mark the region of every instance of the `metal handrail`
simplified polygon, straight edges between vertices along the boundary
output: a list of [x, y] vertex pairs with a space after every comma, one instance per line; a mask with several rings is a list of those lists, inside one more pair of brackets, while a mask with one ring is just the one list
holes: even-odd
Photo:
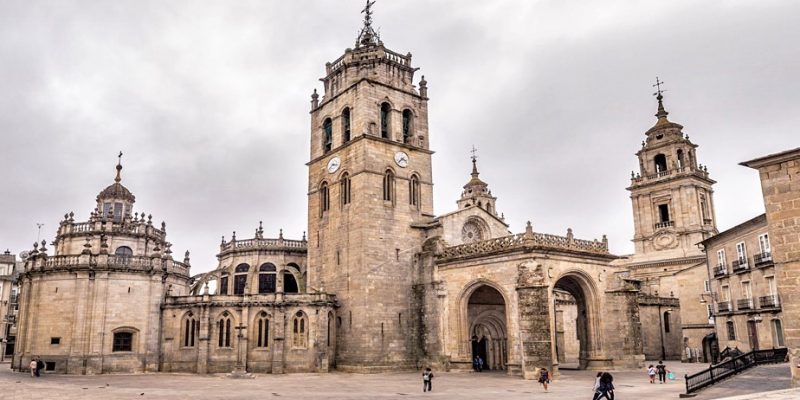
[[698, 391], [703, 388], [714, 384], [730, 376], [737, 374], [757, 365], [780, 363], [785, 362], [788, 352], [788, 348], [777, 348], [779, 349], [755, 350], [722, 362], [716, 365], [712, 365], [707, 369], [703, 370], [691, 375], [685, 375], [686, 391], [687, 394]]

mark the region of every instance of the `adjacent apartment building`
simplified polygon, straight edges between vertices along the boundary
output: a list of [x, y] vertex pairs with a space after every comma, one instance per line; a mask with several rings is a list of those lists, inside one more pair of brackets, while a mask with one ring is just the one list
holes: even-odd
[[7, 250], [0, 255], [0, 362], [13, 357], [16, 334], [16, 317], [18, 310], [17, 297], [18, 299], [18, 288], [15, 282], [17, 267], [16, 255]]
[[[744, 352], [785, 346], [782, 319], [782, 309], [776, 283], [776, 271], [772, 256], [766, 215], [762, 214], [716, 235], [702, 242], [707, 258], [710, 295], [704, 299], [707, 303], [708, 311], [715, 319], [716, 330], [715, 335], [720, 348], [737, 348]], [[704, 346], [704, 353], [711, 350]]]

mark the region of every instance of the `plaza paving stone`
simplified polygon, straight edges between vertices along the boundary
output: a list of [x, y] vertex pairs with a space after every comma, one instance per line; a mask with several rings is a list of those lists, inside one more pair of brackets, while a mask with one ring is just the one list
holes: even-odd
[[[256, 375], [256, 379], [231, 379], [223, 375], [161, 374], [77, 376], [47, 374], [37, 379], [31, 378], [29, 374], [16, 373], [8, 369], [8, 364], [1, 364], [0, 369], [0, 399], [55, 399], [59, 400], [80, 399], [268, 399], [376, 399], [500, 399], [591, 399], [591, 390], [595, 371], [565, 371], [553, 381], [549, 392], [545, 393], [537, 383], [499, 373], [437, 372], [432, 393], [423, 393], [421, 378], [417, 373], [349, 374], [335, 372], [327, 374]], [[649, 384], [645, 371], [616, 371], [615, 378], [617, 399], [644, 399], [648, 400], [675, 399], [685, 390], [681, 379], [664, 384]], [[706, 365], [670, 363], [669, 367], [679, 376], [702, 369]], [[735, 386], [716, 394], [709, 392], [703, 394], [709, 399], [741, 394]], [[752, 389], [760, 380], [754, 379], [746, 386]]]

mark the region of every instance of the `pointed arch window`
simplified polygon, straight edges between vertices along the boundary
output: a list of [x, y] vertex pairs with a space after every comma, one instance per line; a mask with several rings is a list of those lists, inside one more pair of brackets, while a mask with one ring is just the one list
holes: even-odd
[[330, 206], [329, 191], [328, 182], [323, 182], [320, 186], [320, 211], [321, 215], [328, 211]]
[[192, 312], [186, 313], [183, 323], [183, 341], [182, 343], [184, 347], [195, 347], [196, 338], [199, 333], [199, 322], [194, 316]]
[[413, 114], [410, 109], [405, 109], [402, 114], [402, 124], [403, 138], [403, 142], [407, 144], [411, 143], [413, 139], [412, 134], [413, 136], [412, 128]]
[[246, 263], [238, 264], [235, 269], [234, 282], [234, 295], [241, 295], [245, 294], [245, 290], [247, 285], [247, 277], [250, 266]]
[[391, 170], [387, 170], [383, 178], [383, 201], [394, 201], [394, 190], [395, 178], [394, 174]]
[[269, 322], [268, 314], [262, 311], [259, 315], [256, 325], [257, 330], [256, 335], [256, 347], [264, 348], [269, 347]]
[[420, 188], [419, 179], [416, 175], [412, 175], [409, 181], [409, 204], [413, 206], [419, 207], [420, 203]]
[[230, 315], [226, 312], [224, 312], [222, 317], [219, 320], [217, 324], [218, 336], [218, 347], [223, 347], [227, 348], [231, 347], [231, 320]]
[[350, 108], [345, 108], [342, 112], [342, 122], [343, 142], [348, 142], [351, 138], [351, 127]]
[[308, 323], [307, 318], [302, 311], [298, 311], [293, 319], [293, 347], [300, 348], [306, 348], [308, 344], [308, 336], [307, 327]]
[[258, 292], [259, 294], [270, 293], [274, 293], [276, 290], [276, 266], [271, 263], [264, 263], [259, 268], [259, 287]]
[[332, 120], [328, 117], [323, 123], [323, 149], [324, 153], [331, 151], [333, 142], [332, 124]]
[[391, 106], [385, 102], [381, 104], [380, 112], [381, 132], [381, 138], [390, 138], [391, 110]]
[[351, 184], [350, 179], [348, 173], [344, 173], [341, 178], [340, 182], [340, 186], [341, 204], [346, 205], [351, 202]]

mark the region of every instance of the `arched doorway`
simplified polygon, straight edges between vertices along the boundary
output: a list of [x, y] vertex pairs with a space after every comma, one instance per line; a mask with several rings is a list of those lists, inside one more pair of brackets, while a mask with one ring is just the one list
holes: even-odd
[[505, 370], [507, 363], [507, 343], [506, 306], [504, 298], [498, 290], [483, 283], [470, 294], [467, 303], [467, 317], [471, 347], [471, 357], [473, 361], [477, 355], [484, 361], [484, 370]]
[[[587, 369], [597, 349], [597, 322], [595, 310], [597, 303], [593, 288], [587, 277], [577, 273], [569, 273], [558, 279], [553, 288], [553, 305], [556, 331], [554, 336], [555, 342], [553, 359], [566, 362], [561, 368], [568, 368]], [[577, 354], [577, 361], [573, 356]]]

